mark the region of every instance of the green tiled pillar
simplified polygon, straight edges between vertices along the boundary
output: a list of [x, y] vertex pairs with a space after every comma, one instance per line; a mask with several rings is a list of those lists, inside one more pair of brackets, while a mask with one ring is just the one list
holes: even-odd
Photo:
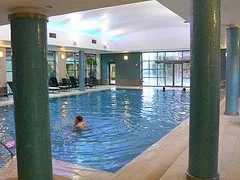
[[48, 98], [47, 63], [46, 55], [47, 53], [47, 31], [46, 27], [47, 23], [47, 17], [42, 14], [25, 12], [21, 13], [20, 12], [9, 15], [9, 17], [11, 24], [11, 40], [13, 55], [12, 54], [13, 68], [13, 83], [15, 114], [15, 125], [16, 131], [17, 153], [18, 177], [19, 180], [52, 180], [52, 169], [51, 152], [49, 110]]
[[81, 91], [85, 91], [85, 56], [84, 51], [80, 51], [79, 54], [79, 90]]
[[226, 69], [226, 98], [225, 111], [225, 115], [235, 116], [239, 115], [238, 111], [238, 107], [239, 87], [239, 29], [237, 25], [230, 25], [227, 29], [227, 48]]
[[190, 107], [190, 119], [189, 160], [187, 178], [189, 180], [197, 179], [198, 180], [214, 180], [219, 179], [218, 168], [218, 150], [219, 128], [219, 108], [220, 96], [219, 92], [220, 80], [220, 0], [190, 0], [191, 8], [190, 28], [191, 36], [191, 84]]

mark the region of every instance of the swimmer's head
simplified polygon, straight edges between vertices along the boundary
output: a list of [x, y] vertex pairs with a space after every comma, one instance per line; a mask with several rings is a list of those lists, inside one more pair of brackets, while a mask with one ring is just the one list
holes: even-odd
[[75, 122], [76, 124], [83, 121], [83, 117], [79, 115], [75, 117]]

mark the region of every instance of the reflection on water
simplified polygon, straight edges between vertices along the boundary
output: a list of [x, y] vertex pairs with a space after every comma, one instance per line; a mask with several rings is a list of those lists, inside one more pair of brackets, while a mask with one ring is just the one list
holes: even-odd
[[[51, 135], [52, 143], [52, 152], [53, 158], [93, 168], [114, 172], [123, 166], [179, 124], [188, 117], [189, 111], [189, 94], [178, 91], [166, 91], [165, 93], [160, 90], [143, 88], [143, 90], [120, 90], [104, 91], [50, 100]], [[13, 106], [0, 108], [1, 121], [0, 126], [1, 137], [6, 142], [14, 139]], [[79, 132], [73, 132], [71, 125], [74, 121], [75, 116], [80, 114], [88, 124], [91, 130]], [[6, 153], [2, 153], [0, 161], [1, 165], [6, 161]]]

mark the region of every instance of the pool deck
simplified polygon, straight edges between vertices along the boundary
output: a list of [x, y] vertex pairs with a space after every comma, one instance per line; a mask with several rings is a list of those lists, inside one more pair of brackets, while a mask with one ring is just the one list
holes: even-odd
[[[187, 168], [188, 150], [188, 120], [186, 120], [169, 133], [130, 162], [115, 173], [110, 173], [77, 165], [73, 165], [68, 163], [56, 160], [53, 160], [53, 167], [54, 179], [64, 180], [65, 179], [88, 180], [113, 180], [111, 179], [120, 180], [181, 180], [185, 179], [185, 173]], [[240, 138], [240, 116], [231, 117], [223, 115], [223, 113], [225, 102], [225, 98], [221, 102], [220, 129], [219, 167], [219, 171], [221, 180], [235, 180], [240, 179], [240, 152], [240, 141], [237, 140]], [[0, 170], [0, 180], [10, 179], [9, 180], [17, 179], [16, 156], [2, 168]], [[59, 97], [68, 95], [79, 94], [78, 90], [50, 95], [50, 97]], [[102, 86], [95, 89], [88, 89], [87, 92], [109, 89], [113, 87], [107, 86]], [[0, 102], [0, 106], [5, 103]], [[8, 103], [13, 102], [10, 99]]]

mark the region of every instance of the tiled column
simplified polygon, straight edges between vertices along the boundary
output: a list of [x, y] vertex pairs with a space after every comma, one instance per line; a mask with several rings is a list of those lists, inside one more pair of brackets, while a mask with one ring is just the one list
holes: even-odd
[[47, 17], [38, 10], [24, 9], [15, 9], [9, 17], [11, 24], [11, 40], [13, 55], [12, 63], [13, 67], [13, 73], [14, 109], [16, 134], [17, 152], [18, 180], [52, 180], [52, 175], [51, 146], [50, 137], [49, 107], [48, 98], [48, 83], [47, 78], [48, 74], [47, 67], [47, 26]]
[[238, 27], [233, 25], [234, 26], [229, 26], [227, 29], [227, 50], [226, 69], [226, 97], [225, 114], [228, 115], [234, 116], [239, 114], [238, 111], [238, 105], [239, 85], [239, 29]]
[[212, 180], [219, 179], [218, 168], [218, 149], [219, 127], [219, 104], [220, 66], [220, 0], [190, 0], [191, 8], [190, 30], [191, 34], [191, 90], [190, 101], [190, 123], [189, 156], [189, 160], [187, 176], [188, 180], [196, 179], [201, 180]]
[[79, 72], [80, 70], [79, 75], [79, 90], [81, 91], [85, 91], [85, 55], [83, 51], [80, 51], [79, 54]]

